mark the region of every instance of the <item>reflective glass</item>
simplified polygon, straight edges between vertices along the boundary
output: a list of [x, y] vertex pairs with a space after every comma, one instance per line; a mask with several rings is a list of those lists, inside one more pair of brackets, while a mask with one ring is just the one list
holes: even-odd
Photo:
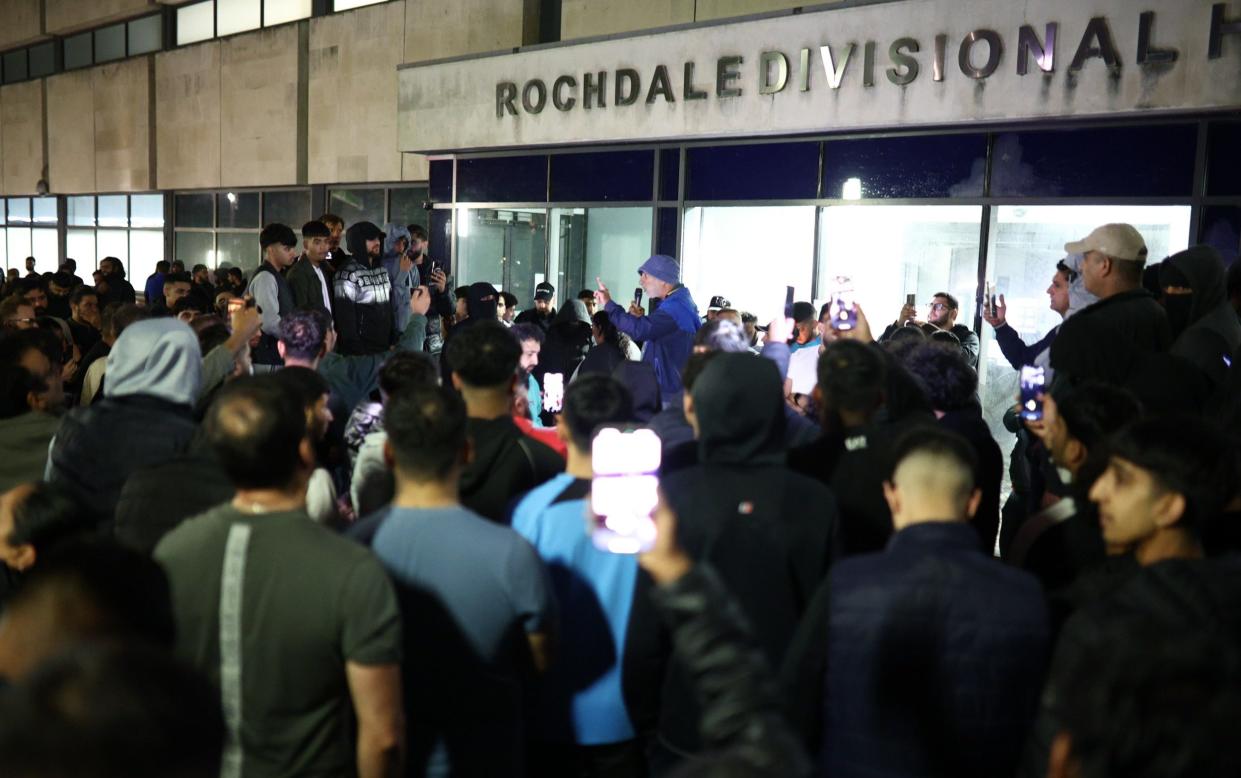
[[[117, 258], [127, 269], [129, 265], [129, 253], [128, 230], [113, 230], [101, 229], [96, 232], [97, 245], [96, 250], [99, 258], [111, 256]], [[137, 288], [145, 281], [146, 276], [138, 278], [127, 270], [126, 279]], [[140, 287], [137, 292], [141, 294]]]
[[94, 32], [95, 63], [101, 63], [124, 58], [126, 43], [126, 28], [123, 23], [99, 29]]
[[342, 11], [377, 4], [387, 0], [333, 0], [333, 11]]
[[679, 193], [679, 184], [680, 162], [681, 153], [679, 149], [661, 149], [659, 153], [660, 179], [660, 188], [659, 199], [664, 200], [677, 200]]
[[545, 202], [547, 195], [547, 156], [523, 156], [464, 159], [457, 161], [457, 202]]
[[214, 248], [214, 234], [207, 232], [183, 232], [177, 231], [174, 236], [174, 258], [182, 261], [188, 269], [197, 264], [204, 264], [213, 269], [216, 265], [216, 260]]
[[44, 197], [37, 197], [32, 199], [32, 212], [33, 222], [38, 225], [54, 225], [58, 222], [57, 207], [57, 198], [53, 196], [46, 196]]
[[424, 203], [429, 200], [429, 190], [424, 187], [389, 189], [389, 221], [405, 226], [412, 224], [420, 225], [425, 229], [427, 225], [428, 213], [423, 207]]
[[263, 0], [264, 5], [263, 22], [264, 26], [271, 26], [310, 17], [312, 12], [312, 0]]
[[553, 155], [551, 159], [551, 200], [562, 202], [603, 201], [649, 201], [653, 196], [654, 151], [619, 151]]
[[264, 192], [263, 197], [263, 224], [279, 223], [288, 225], [300, 236], [301, 227], [311, 218], [310, 193], [306, 190], [283, 190]]
[[813, 199], [817, 196], [820, 145], [817, 141], [691, 148], [687, 150], [686, 189], [685, 200]]
[[1208, 131], [1208, 163], [1207, 194], [1212, 195], [1241, 195], [1241, 122], [1211, 122]]
[[66, 197], [67, 225], [72, 226], [95, 226], [95, 198], [92, 196]]
[[32, 229], [31, 234], [31, 254], [36, 257], [38, 266], [41, 273], [45, 269], [58, 270], [60, 262], [58, 238], [56, 229]]
[[260, 228], [260, 196], [258, 192], [227, 192], [216, 194], [218, 227]]
[[251, 233], [222, 233], [217, 233], [217, 266], [226, 263], [232, 266], [240, 267], [248, 273], [258, 267], [261, 261], [261, 253], [257, 232]]
[[261, 26], [261, 9], [260, 0], [216, 0], [217, 10], [217, 22], [216, 35], [220, 37], [240, 32], [256, 29]]
[[[18, 267], [25, 273], [24, 264], [25, 257], [32, 256], [31, 247], [31, 230], [26, 227], [10, 227], [6, 231], [6, 242], [8, 256], [12, 258], [12, 265]], [[36, 256], [36, 272], [42, 272], [55, 271], [54, 262], [40, 264]]]
[[177, 194], [175, 198], [175, 226], [180, 227], [210, 227], [214, 226], [213, 196], [209, 194]]
[[34, 46], [29, 49], [29, 59], [30, 77], [35, 78], [51, 75], [55, 69], [55, 44], [51, 42]]
[[163, 32], [162, 18], [159, 14], [128, 22], [128, 56], [133, 56], [160, 50], [163, 46], [162, 36]]
[[[702, 312], [712, 296], [723, 295], [737, 307], [755, 313], [761, 322], [769, 321], [783, 310], [786, 286], [794, 285], [799, 300], [809, 298], [813, 263], [815, 207], [811, 206], [749, 206], [745, 207], [697, 207], [686, 210], [682, 246], [682, 279]], [[761, 269], [754, 253], [739, 243], [738, 235], [764, 235]]]
[[98, 197], [98, 224], [102, 227], [128, 227], [127, 197], [123, 195], [109, 195]]
[[[5, 267], [6, 271], [9, 266], [7, 247], [6, 230], [0, 227], [0, 266]], [[24, 269], [16, 259], [13, 265], [24, 272]]]
[[428, 229], [429, 243], [429, 255], [447, 264], [451, 253], [452, 227], [452, 221], [453, 211], [449, 209], [438, 209], [430, 212]]
[[824, 144], [823, 197], [828, 198], [863, 199], [904, 198], [982, 197], [987, 142], [984, 134], [923, 136], [830, 141]]
[[75, 259], [78, 263], [79, 273], [87, 283], [91, 283], [90, 279], [83, 275], [82, 271], [92, 271], [97, 267], [98, 257], [96, 250], [95, 231], [91, 229], [67, 229], [66, 234], [66, 257]]
[[4, 54], [3, 59], [4, 83], [12, 83], [28, 79], [28, 69], [27, 50], [21, 49]]
[[131, 226], [137, 228], [162, 228], [164, 224], [164, 197], [160, 194], [152, 194], [148, 195], [133, 195], [130, 199], [130, 212]]
[[552, 235], [559, 238], [551, 242], [549, 258], [549, 275], [557, 289], [565, 292], [557, 296], [562, 300], [568, 299], [582, 289], [596, 289], [596, 278], [600, 279], [622, 299], [627, 299], [625, 290], [636, 285], [636, 268], [650, 255], [653, 209], [646, 207], [556, 209], [552, 211]]
[[29, 224], [31, 221], [30, 202], [30, 198], [8, 198], [7, 203], [8, 224]]
[[93, 50], [92, 45], [93, 37], [90, 31], [65, 38], [63, 43], [64, 57], [64, 66], [66, 70], [89, 66], [93, 63]]
[[1213, 246], [1220, 252], [1225, 263], [1230, 265], [1238, 260], [1241, 243], [1241, 206], [1208, 206], [1203, 209], [1200, 230], [1200, 242]]
[[377, 188], [371, 189], [332, 189], [329, 194], [328, 211], [339, 216], [344, 220], [346, 227], [361, 221], [369, 221], [381, 227], [384, 223], [384, 190]]
[[145, 279], [154, 272], [156, 263], [164, 259], [164, 236], [162, 231], [150, 230], [131, 230], [129, 234], [130, 246], [130, 273], [133, 278]]
[[657, 238], [656, 253], [674, 257], [680, 257], [680, 248], [678, 231], [679, 221], [678, 209], [674, 207], [664, 207], [657, 210]]
[[208, 0], [196, 4], [176, 8], [176, 30], [178, 46], [210, 39], [215, 36], [215, 11], [214, 0]]
[[458, 286], [480, 281], [492, 283], [497, 289], [511, 292], [518, 297], [520, 307], [528, 307], [533, 297], [534, 285], [546, 276], [546, 212], [540, 209], [460, 209], [457, 215]]
[[453, 160], [432, 160], [429, 164], [429, 181], [431, 198], [438, 203], [447, 203], [452, 201], [452, 192]]

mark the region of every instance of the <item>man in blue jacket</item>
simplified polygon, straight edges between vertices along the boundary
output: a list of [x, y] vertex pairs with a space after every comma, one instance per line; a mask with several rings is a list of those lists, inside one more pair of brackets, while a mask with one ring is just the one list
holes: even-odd
[[680, 269], [675, 259], [665, 255], [653, 255], [638, 268], [639, 283], [648, 298], [661, 298], [661, 305], [649, 315], [634, 301], [627, 312], [613, 300], [607, 287], [600, 281], [596, 298], [616, 328], [634, 340], [643, 343], [643, 361], [652, 365], [659, 383], [664, 406], [678, 404], [683, 390], [681, 374], [692, 350], [694, 336], [700, 324], [698, 310], [688, 289], [680, 283]]

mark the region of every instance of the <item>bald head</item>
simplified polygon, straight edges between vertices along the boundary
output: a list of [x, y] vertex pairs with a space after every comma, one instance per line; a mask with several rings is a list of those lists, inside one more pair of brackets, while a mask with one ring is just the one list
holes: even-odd
[[968, 443], [957, 435], [932, 428], [911, 433], [898, 447], [893, 473], [884, 486], [885, 497], [891, 510], [895, 529], [899, 530], [916, 523], [940, 521], [965, 521], [972, 517], [979, 504], [980, 492], [976, 489], [974, 476], [976, 459]]

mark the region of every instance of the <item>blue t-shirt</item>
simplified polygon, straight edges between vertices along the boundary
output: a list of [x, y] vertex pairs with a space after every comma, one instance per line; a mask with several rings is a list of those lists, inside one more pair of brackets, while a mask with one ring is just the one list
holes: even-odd
[[557, 501], [569, 488], [585, 491], [572, 475], [561, 474], [530, 492], [516, 507], [511, 527], [531, 542], [547, 565], [564, 623], [557, 661], [543, 677], [537, 728], [543, 738], [553, 742], [595, 745], [629, 740], [636, 736], [623, 698], [621, 668], [638, 569], [636, 557], [600, 551], [592, 543], [587, 526], [587, 499], [580, 498]]
[[545, 568], [531, 545], [510, 528], [491, 522], [460, 506], [441, 509], [388, 508], [373, 541], [373, 550], [398, 584], [433, 593], [451, 614], [481, 659], [495, 661], [504, 647], [507, 634], [517, 624], [527, 633], [546, 631], [554, 622], [555, 606]]

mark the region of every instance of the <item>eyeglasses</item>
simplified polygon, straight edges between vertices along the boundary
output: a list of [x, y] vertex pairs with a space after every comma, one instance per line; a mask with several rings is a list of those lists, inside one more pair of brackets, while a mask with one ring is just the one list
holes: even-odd
[[944, 309], [948, 309], [950, 308], [949, 304], [936, 302], [930, 304], [930, 310]]
[[17, 317], [6, 319], [4, 323], [7, 325], [22, 325], [33, 326], [37, 324], [37, 318], [21, 317]]

